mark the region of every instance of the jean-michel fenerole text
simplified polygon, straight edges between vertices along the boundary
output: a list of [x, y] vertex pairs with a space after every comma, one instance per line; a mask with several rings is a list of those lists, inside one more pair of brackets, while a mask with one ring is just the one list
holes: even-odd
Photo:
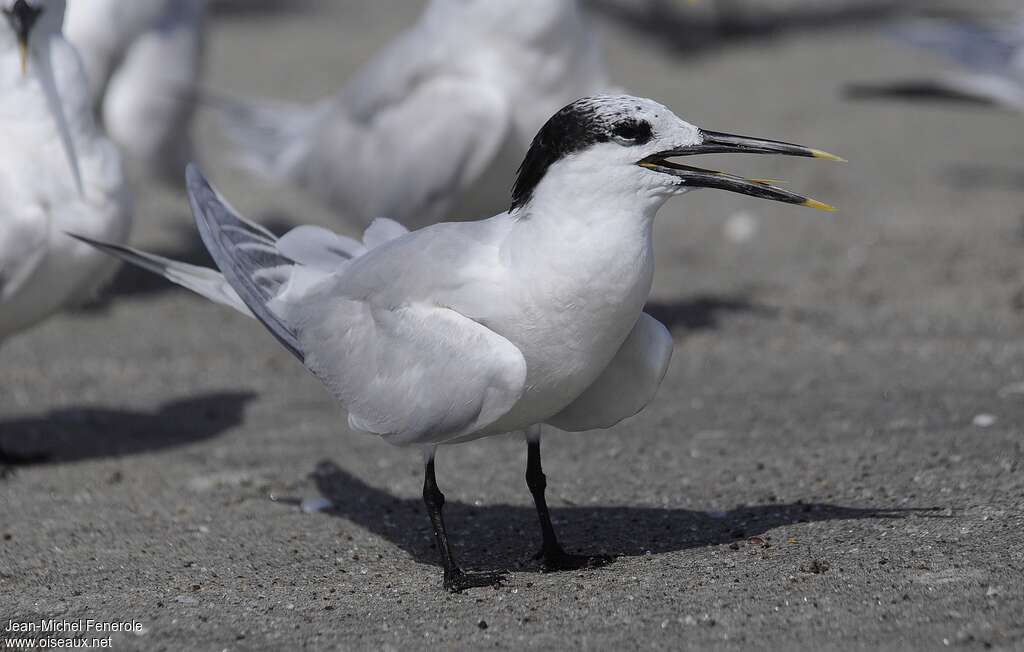
[[21, 622], [9, 620], [4, 628], [4, 633], [107, 633], [120, 632], [141, 633], [143, 629], [142, 623], [134, 620], [128, 621], [105, 621], [90, 619], [71, 620], [67, 619], [47, 619], [36, 622]]

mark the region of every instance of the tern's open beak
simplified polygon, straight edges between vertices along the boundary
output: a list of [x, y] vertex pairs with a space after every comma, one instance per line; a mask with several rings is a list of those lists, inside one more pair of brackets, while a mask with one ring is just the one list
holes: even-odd
[[701, 154], [726, 153], [769, 154], [815, 158], [843, 162], [844, 159], [823, 151], [783, 142], [702, 130], [702, 143], [665, 151], [648, 157], [639, 162], [640, 166], [677, 177], [683, 185], [698, 188], [715, 188], [766, 199], [804, 206], [830, 212], [836, 211], [834, 207], [774, 186], [770, 181], [758, 179], [747, 179], [734, 175], [671, 162], [669, 158]]
[[22, 74], [27, 73], [29, 53], [29, 40], [31, 32], [43, 10], [38, 7], [34, 7], [24, 0], [17, 0], [13, 6], [3, 12], [15, 33], [18, 43], [21, 62]]

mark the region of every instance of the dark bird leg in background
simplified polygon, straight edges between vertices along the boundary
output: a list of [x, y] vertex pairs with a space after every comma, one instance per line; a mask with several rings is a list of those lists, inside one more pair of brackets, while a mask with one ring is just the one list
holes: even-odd
[[446, 499], [437, 486], [433, 453], [425, 463], [425, 478], [423, 492], [423, 497], [430, 519], [437, 547], [441, 555], [441, 559], [444, 570], [444, 589], [456, 593], [469, 588], [498, 585], [504, 577], [499, 573], [466, 574], [456, 563], [447, 534], [442, 512]]
[[541, 551], [534, 557], [542, 560], [542, 571], [547, 572], [597, 567], [614, 561], [614, 556], [598, 555], [573, 555], [565, 552], [558, 542], [551, 520], [545, 496], [546, 478], [541, 465], [539, 432], [535, 435], [528, 435], [528, 458], [526, 476], [527, 484], [533, 496], [542, 532], [543, 541]]

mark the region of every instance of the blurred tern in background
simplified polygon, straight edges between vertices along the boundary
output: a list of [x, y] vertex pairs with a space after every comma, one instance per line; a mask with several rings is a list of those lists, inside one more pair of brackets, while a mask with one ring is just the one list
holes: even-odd
[[968, 101], [1024, 112], [1024, 11], [998, 23], [983, 23], [966, 19], [923, 18], [914, 20], [888, 30], [891, 37], [912, 46], [941, 54], [966, 70], [962, 72], [953, 72], [930, 78], [871, 84], [851, 85], [848, 90], [850, 96], [858, 99], [891, 98]]
[[436, 485], [433, 460], [436, 447], [509, 432], [524, 431], [528, 442], [527, 480], [541, 521], [543, 570], [597, 566], [608, 557], [568, 555], [558, 543], [548, 512], [540, 453], [541, 424], [573, 432], [609, 427], [640, 412], [653, 397], [668, 368], [674, 341], [666, 328], [642, 311], [650, 291], [654, 269], [652, 227], [655, 214], [669, 198], [699, 188], [715, 188], [828, 211], [831, 207], [756, 180], [677, 163], [668, 159], [708, 153], [755, 153], [838, 159], [824, 152], [790, 144], [701, 130], [652, 100], [626, 96], [601, 96], [578, 100], [555, 114], [538, 133], [521, 167], [510, 211], [482, 221], [441, 223], [411, 233], [392, 220], [375, 220], [360, 243], [314, 226], [302, 226], [279, 238], [235, 213], [193, 166], [186, 180], [199, 233], [221, 272], [188, 265], [123, 247], [94, 243], [100, 248], [257, 319], [347, 407], [351, 429], [378, 435], [395, 445], [420, 447], [426, 455], [424, 497], [445, 571], [444, 586], [452, 591], [495, 582], [497, 576], [464, 574], [453, 558], [442, 516], [444, 497]]
[[61, 308], [85, 302], [116, 270], [110, 259], [64, 234], [69, 231], [119, 243], [127, 240], [130, 228], [130, 205], [119, 152], [95, 125], [86, 77], [76, 51], [62, 36], [61, 29], [65, 11], [65, 0], [0, 0], [3, 16], [0, 23], [0, 140], [4, 143], [0, 155], [0, 341], [18, 331], [31, 327]]
[[93, 103], [109, 135], [133, 161], [143, 164], [148, 174], [178, 184], [185, 166], [193, 157], [190, 129], [195, 108], [195, 92], [202, 70], [206, 0], [70, 0], [66, 31], [68, 40], [78, 49], [88, 74]]
[[387, 45], [334, 96], [311, 105], [215, 99], [226, 110], [225, 129], [237, 144], [241, 161], [251, 170], [274, 181], [295, 183], [335, 209], [342, 217], [364, 225], [383, 215], [414, 228], [445, 219], [460, 196], [491, 167], [507, 143], [516, 147], [515, 159], [522, 156], [536, 131], [552, 113], [577, 98], [610, 90], [597, 40], [577, 0], [432, 0], [417, 24]]

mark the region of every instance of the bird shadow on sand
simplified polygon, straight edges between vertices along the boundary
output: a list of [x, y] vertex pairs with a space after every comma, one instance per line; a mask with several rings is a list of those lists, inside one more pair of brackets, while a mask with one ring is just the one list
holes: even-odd
[[713, 51], [738, 42], [769, 39], [792, 32], [809, 31], [815, 32], [888, 19], [908, 12], [908, 3], [904, 0], [876, 0], [836, 6], [830, 2], [813, 6], [803, 5], [784, 10], [764, 11], [743, 8], [735, 3], [717, 3], [717, 14], [682, 9], [670, 0], [655, 0], [628, 3], [621, 0], [594, 0], [591, 4], [595, 12], [632, 31], [639, 33], [668, 50], [681, 54], [694, 55]]
[[[937, 515], [933, 509], [854, 508], [828, 504], [793, 503], [744, 506], [720, 513], [671, 508], [618, 506], [554, 506], [552, 517], [560, 539], [568, 552], [583, 554], [605, 554], [620, 558], [657, 554], [762, 538], [756, 545], [775, 545], [769, 533], [776, 528], [802, 523], [837, 520], [898, 519], [912, 515]], [[425, 510], [419, 498], [401, 498], [368, 485], [330, 461], [320, 461], [312, 476], [320, 493], [334, 505], [327, 513], [351, 522], [396, 545], [420, 563], [440, 566]], [[539, 564], [531, 559], [541, 543], [537, 515], [532, 505], [493, 505], [475, 506], [449, 499], [445, 504], [445, 521], [459, 561], [470, 569], [503, 570], [539, 570]]]
[[243, 392], [226, 392], [181, 399], [164, 404], [154, 411], [137, 411], [88, 407], [59, 409], [39, 416], [0, 420], [0, 468], [69, 462], [95, 458], [116, 457], [188, 445], [213, 438], [242, 423], [246, 404], [255, 398], [255, 394]]
[[860, 101], [871, 101], [875, 100], [925, 104], [932, 105], [938, 103], [978, 107], [979, 108], [1004, 110], [990, 100], [973, 95], [959, 92], [954, 89], [943, 86], [941, 82], [929, 80], [910, 80], [906, 81], [867, 83], [853, 83], [845, 85], [843, 92], [846, 99]]
[[651, 301], [645, 306], [644, 311], [664, 325], [671, 331], [682, 330], [692, 332], [718, 329], [724, 317], [733, 314], [747, 314], [767, 318], [777, 317], [781, 311], [777, 308], [757, 303], [745, 295], [730, 295], [703, 294], [676, 301], [669, 302], [661, 301]]

